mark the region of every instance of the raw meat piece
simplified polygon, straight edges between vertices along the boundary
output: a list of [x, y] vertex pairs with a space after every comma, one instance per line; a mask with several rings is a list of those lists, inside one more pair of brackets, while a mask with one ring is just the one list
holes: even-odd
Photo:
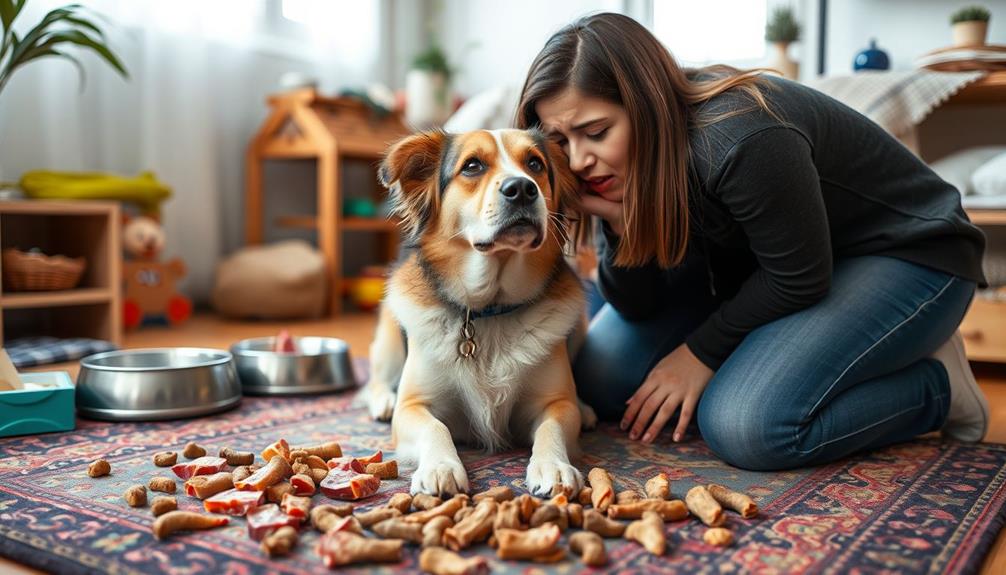
[[370, 496], [376, 493], [380, 486], [380, 479], [373, 475], [356, 473], [349, 471], [332, 470], [321, 484], [320, 489], [325, 495], [331, 498], [341, 500], [356, 500]]
[[264, 501], [264, 492], [258, 491], [242, 491], [235, 489], [231, 489], [212, 496], [204, 501], [204, 507], [207, 512], [241, 516], [245, 515], [251, 510], [259, 506]]
[[204, 456], [185, 463], [176, 464], [170, 469], [180, 478], [185, 480], [198, 475], [206, 475], [218, 473], [224, 469], [227, 465], [226, 459], [218, 457]]
[[248, 525], [248, 532], [250, 537], [254, 540], [259, 541], [269, 533], [283, 526], [291, 526], [296, 528], [301, 524], [302, 520], [298, 518], [292, 517], [281, 511], [278, 505], [274, 504], [266, 504], [249, 511], [246, 517]]

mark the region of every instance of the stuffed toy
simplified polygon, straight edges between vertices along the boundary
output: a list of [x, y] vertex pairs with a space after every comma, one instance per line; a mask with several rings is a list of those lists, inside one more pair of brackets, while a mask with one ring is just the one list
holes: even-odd
[[183, 260], [176, 258], [166, 262], [157, 261], [164, 244], [164, 233], [159, 223], [149, 216], [126, 217], [123, 232], [123, 245], [127, 256], [123, 264], [124, 286], [124, 304], [123, 323], [126, 329], [133, 329], [143, 324], [158, 323], [175, 325], [187, 320], [193, 310], [189, 299], [177, 292], [176, 282], [185, 276], [186, 270]]

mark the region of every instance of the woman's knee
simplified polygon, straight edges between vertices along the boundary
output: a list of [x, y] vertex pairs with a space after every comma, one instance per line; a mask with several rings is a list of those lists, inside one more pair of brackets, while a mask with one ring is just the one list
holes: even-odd
[[723, 401], [703, 395], [698, 407], [697, 420], [701, 435], [709, 448], [716, 456], [733, 466], [753, 471], [767, 471], [785, 469], [799, 466], [802, 462], [795, 458], [794, 442], [796, 435], [795, 424], [783, 420], [777, 411], [768, 406], [739, 404], [735, 402]]

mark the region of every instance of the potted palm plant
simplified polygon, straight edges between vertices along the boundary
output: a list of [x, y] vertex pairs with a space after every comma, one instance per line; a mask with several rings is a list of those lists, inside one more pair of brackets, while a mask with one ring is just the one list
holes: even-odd
[[788, 56], [789, 45], [799, 39], [800, 33], [800, 26], [796, 19], [792, 8], [785, 6], [779, 6], [774, 9], [766, 25], [765, 39], [775, 47], [774, 59], [769, 66], [776, 69], [789, 79], [797, 79], [799, 72], [799, 64]]
[[990, 11], [982, 6], [968, 6], [954, 12], [951, 18], [953, 42], [954, 46], [981, 46], [985, 44]]

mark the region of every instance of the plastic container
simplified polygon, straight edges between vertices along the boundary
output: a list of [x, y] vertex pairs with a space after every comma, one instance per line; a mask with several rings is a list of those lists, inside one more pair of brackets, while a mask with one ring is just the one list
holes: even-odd
[[75, 388], [67, 372], [37, 372], [20, 374], [20, 378], [26, 389], [0, 391], [0, 437], [72, 430], [75, 428]]

